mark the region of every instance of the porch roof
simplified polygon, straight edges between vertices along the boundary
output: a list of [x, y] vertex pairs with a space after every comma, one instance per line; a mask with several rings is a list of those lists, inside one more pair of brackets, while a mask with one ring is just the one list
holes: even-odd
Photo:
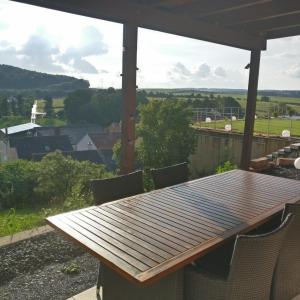
[[300, 35], [300, 1], [296, 0], [207, 0], [96, 0], [83, 1], [78, 0], [16, 0], [16, 1], [81, 15], [123, 23], [131, 23], [137, 26], [154, 30], [221, 44], [249, 50], [265, 50], [267, 40], [272, 39]]

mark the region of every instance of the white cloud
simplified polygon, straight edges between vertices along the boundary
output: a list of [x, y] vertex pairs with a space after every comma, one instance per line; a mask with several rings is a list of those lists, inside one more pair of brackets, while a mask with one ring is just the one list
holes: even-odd
[[206, 78], [210, 75], [211, 71], [211, 69], [209, 65], [205, 63], [201, 64], [195, 74], [197, 78], [198, 76], [199, 78], [203, 79], [201, 78]]
[[223, 68], [219, 66], [215, 69], [215, 70], [214, 72], [216, 76], [225, 77], [227, 76], [226, 70]]
[[285, 72], [290, 76], [296, 78], [300, 78], [300, 63], [298, 63], [293, 65]]

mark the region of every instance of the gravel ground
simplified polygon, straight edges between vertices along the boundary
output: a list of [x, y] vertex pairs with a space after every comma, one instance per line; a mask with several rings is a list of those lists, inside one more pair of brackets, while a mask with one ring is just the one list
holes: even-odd
[[[20, 242], [16, 244], [0, 248], [0, 300], [25, 300], [29, 299], [40, 300], [64, 300], [78, 293], [95, 285], [98, 268], [97, 260], [90, 255], [81, 251], [80, 249], [57, 234], [53, 232]], [[63, 272], [64, 267], [71, 272]]]

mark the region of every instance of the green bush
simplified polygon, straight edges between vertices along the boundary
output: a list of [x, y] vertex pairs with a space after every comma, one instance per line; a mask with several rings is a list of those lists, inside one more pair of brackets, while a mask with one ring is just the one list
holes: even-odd
[[237, 169], [237, 165], [234, 164], [229, 161], [226, 161], [225, 163], [217, 167], [216, 172], [217, 174], [222, 173], [236, 169]]
[[91, 203], [89, 184], [90, 179], [97, 178], [102, 178], [111, 176], [111, 174], [107, 172], [104, 166], [95, 164], [88, 162], [81, 162], [74, 160], [70, 157], [66, 157], [61, 154], [56, 152], [57, 153], [51, 153], [44, 157], [40, 163], [40, 167], [38, 171], [37, 186], [35, 189], [35, 193], [42, 199], [52, 205], [64, 205], [70, 208], [84, 207], [83, 206]]
[[80, 162], [64, 156], [59, 153], [51, 153], [43, 158], [41, 162], [22, 161], [22, 160], [0, 164], [0, 208], [6, 209], [11, 208], [38, 207], [58, 207], [62, 209], [70, 209], [82, 207], [92, 203], [91, 195], [89, 187], [89, 180], [95, 178], [103, 178], [112, 176], [112, 174], [107, 172], [104, 166], [95, 164], [88, 162]]
[[37, 172], [39, 165], [38, 163], [33, 163], [33, 162], [18, 160], [20, 161], [9, 162], [0, 164], [0, 208], [23, 207], [26, 205], [31, 205], [35, 203], [37, 199], [35, 198], [34, 189], [37, 183]]

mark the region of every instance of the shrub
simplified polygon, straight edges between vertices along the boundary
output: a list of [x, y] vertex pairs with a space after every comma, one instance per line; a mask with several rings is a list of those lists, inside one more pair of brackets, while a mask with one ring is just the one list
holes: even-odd
[[66, 157], [57, 152], [55, 153], [51, 153], [44, 157], [40, 163], [40, 167], [38, 171], [37, 186], [35, 189], [35, 193], [42, 199], [50, 204], [59, 205], [64, 205], [68, 208], [78, 208], [91, 203], [89, 184], [90, 179], [97, 178], [102, 178], [111, 176], [111, 174], [107, 172], [104, 166], [95, 164], [88, 162], [81, 162], [74, 160], [70, 157]]
[[0, 164], [0, 208], [23, 207], [26, 205], [33, 205], [36, 201], [34, 193], [34, 189], [37, 183], [37, 170], [39, 166], [39, 163], [34, 163], [29, 161], [25, 161], [19, 160], [20, 161], [6, 162]]
[[54, 207], [59, 207], [62, 209], [70, 209], [82, 207], [92, 203], [92, 200], [89, 185], [89, 179], [110, 177], [112, 174], [107, 172], [104, 166], [95, 164], [88, 162], [80, 162], [64, 156], [59, 153], [50, 153], [43, 158], [41, 162], [34, 162], [21, 160], [0, 164], [0, 208], [20, 208], [37, 206]]
[[229, 161], [226, 161], [225, 163], [217, 167], [216, 172], [217, 174], [222, 173], [236, 169], [237, 169], [237, 165], [234, 164]]

